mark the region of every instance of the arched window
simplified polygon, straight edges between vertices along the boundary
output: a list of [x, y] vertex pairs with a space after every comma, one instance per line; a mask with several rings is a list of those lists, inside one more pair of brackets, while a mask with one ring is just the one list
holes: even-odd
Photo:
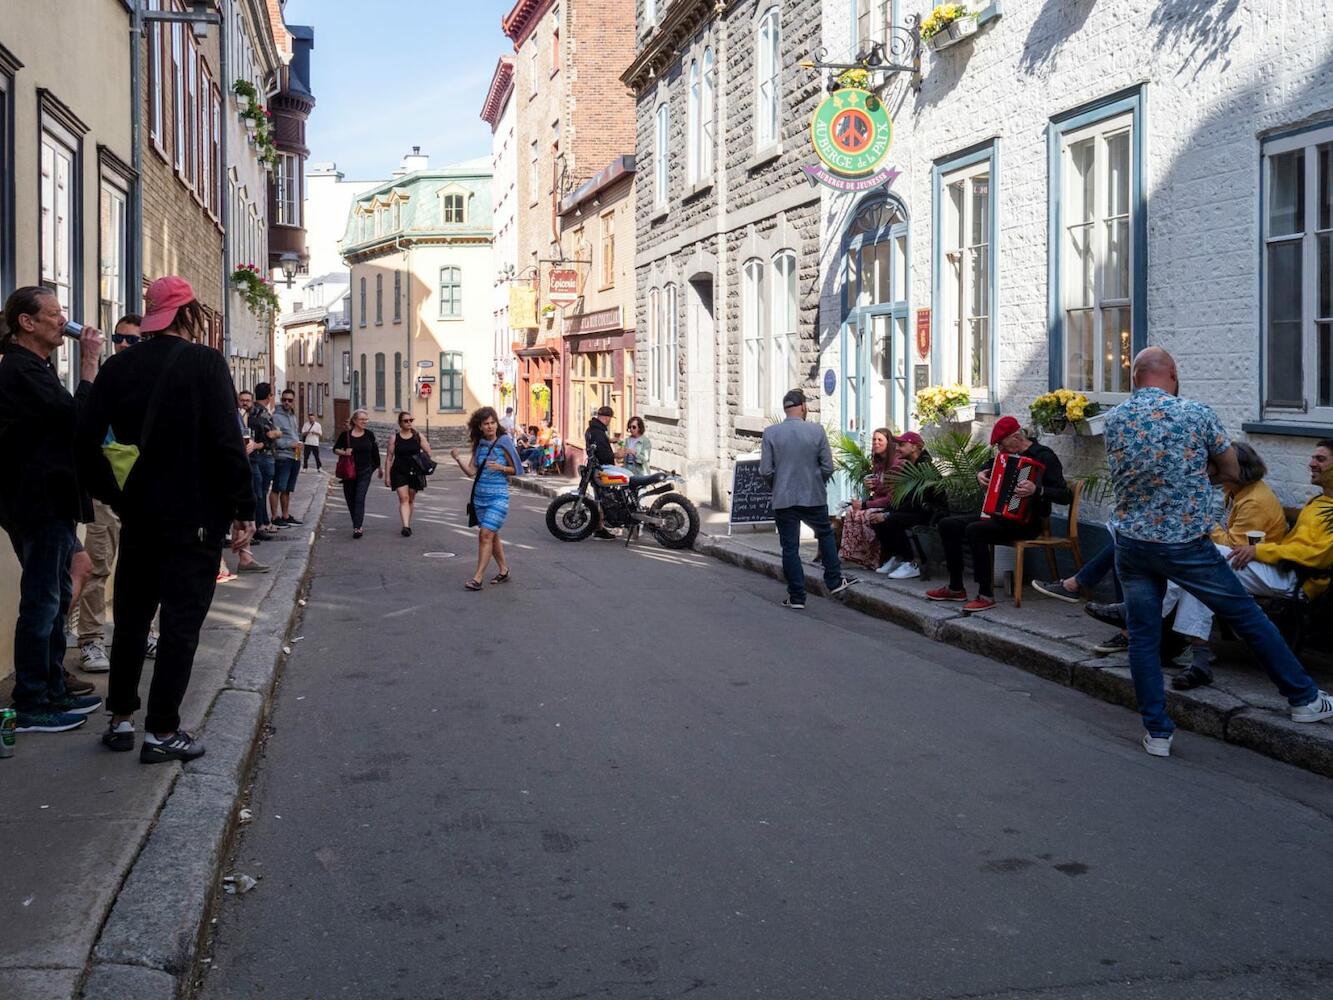
[[649, 359], [648, 374], [648, 397], [655, 402], [660, 402], [663, 397], [661, 354], [662, 356], [660, 302], [661, 296], [659, 288], [650, 288], [647, 298], [647, 316]]
[[689, 66], [688, 87], [687, 143], [687, 182], [692, 185], [698, 182], [700, 174], [700, 160], [701, 142], [699, 132], [702, 122], [701, 115], [702, 85], [699, 62], [693, 59]]
[[702, 88], [700, 122], [699, 161], [699, 175], [702, 179], [711, 177], [713, 171], [715, 143], [715, 106], [716, 74], [714, 53], [712, 47], [707, 47], [704, 52], [702, 67]]
[[375, 354], [375, 385], [374, 406], [375, 410], [385, 410], [385, 392], [386, 388], [385, 369], [385, 354], [381, 352]]
[[668, 204], [669, 162], [669, 107], [664, 103], [657, 107], [654, 148], [654, 204], [659, 207], [664, 207]]
[[442, 267], [440, 271], [440, 318], [445, 319], [460, 318], [462, 314], [461, 307], [461, 269], [456, 267]]
[[679, 353], [677, 303], [677, 289], [674, 283], [665, 286], [663, 299], [664, 312], [662, 325], [663, 331], [663, 402], [675, 403], [677, 399], [677, 387], [679, 364]]
[[402, 354], [397, 352], [394, 354], [393, 369], [394, 397], [394, 406], [396, 411], [401, 411], [403, 407], [402, 392]]
[[359, 325], [365, 328], [367, 320], [367, 283], [364, 275], [359, 278]]
[[745, 410], [760, 414], [764, 408], [764, 392], [766, 387], [765, 342], [765, 320], [764, 311], [767, 304], [765, 293], [765, 270], [763, 260], [751, 257], [743, 266], [741, 308], [743, 368], [742, 377], [742, 405]]
[[780, 139], [781, 70], [782, 64], [779, 10], [776, 6], [766, 10], [758, 22], [756, 46], [757, 88], [755, 133], [757, 148], [761, 149], [776, 144]]
[[798, 291], [796, 254], [790, 250], [783, 250], [774, 256], [772, 263], [770, 318], [770, 388], [767, 411], [777, 413], [783, 394], [799, 385], [798, 350]]
[[380, 272], [376, 274], [375, 293], [375, 325], [381, 325], [383, 321], [383, 274]]

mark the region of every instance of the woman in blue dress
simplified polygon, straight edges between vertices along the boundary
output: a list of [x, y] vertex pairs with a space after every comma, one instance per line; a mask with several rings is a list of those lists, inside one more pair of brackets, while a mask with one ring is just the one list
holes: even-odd
[[471, 453], [467, 462], [462, 460], [458, 449], [451, 449], [451, 456], [466, 475], [473, 479], [472, 500], [479, 529], [479, 547], [477, 569], [465, 585], [467, 590], [478, 591], [483, 588], [482, 577], [493, 557], [499, 572], [490, 582], [494, 585], [509, 581], [509, 569], [499, 534], [508, 512], [509, 502], [509, 477], [518, 474], [522, 467], [514, 442], [510, 436], [501, 432], [498, 416], [494, 408], [487, 406], [474, 411], [468, 421], [468, 432], [471, 445]]

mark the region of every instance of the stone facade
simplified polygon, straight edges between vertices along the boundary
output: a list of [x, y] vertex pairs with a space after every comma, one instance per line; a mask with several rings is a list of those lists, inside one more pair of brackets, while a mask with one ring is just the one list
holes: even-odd
[[[1312, 492], [1304, 468], [1314, 438], [1333, 435], [1333, 417], [1319, 406], [1317, 376], [1311, 374], [1305, 408], [1264, 406], [1264, 378], [1276, 360], [1266, 349], [1265, 288], [1292, 289], [1296, 276], [1289, 267], [1264, 270], [1266, 157], [1285, 134], [1309, 127], [1313, 143], [1333, 140], [1333, 93], [1333, 11], [1319, 6], [1298, 12], [1276, 0], [1246, 0], [1224, 5], [1177, 5], [1144, 1], [1120, 4], [1008, 4], [970, 40], [923, 56], [923, 79], [916, 93], [900, 77], [885, 94], [896, 125], [892, 162], [901, 173], [892, 188], [910, 227], [908, 350], [913, 364], [929, 364], [931, 384], [957, 374], [943, 345], [952, 334], [939, 310], [950, 289], [937, 248], [943, 231], [937, 168], [978, 152], [995, 151], [989, 189], [995, 208], [991, 247], [995, 277], [990, 312], [995, 378], [980, 399], [979, 431], [999, 412], [1026, 418], [1032, 398], [1069, 380], [1052, 332], [1067, 274], [1053, 283], [1052, 270], [1068, 251], [1051, 232], [1052, 211], [1072, 212], [1072, 202], [1050, 175], [1068, 121], [1097, 127], [1119, 104], [1132, 114], [1136, 162], [1130, 192], [1132, 231], [1141, 223], [1143, 243], [1132, 250], [1135, 307], [1142, 310], [1131, 345], [1161, 344], [1178, 358], [1183, 393], [1213, 405], [1233, 437], [1249, 439], [1270, 465], [1270, 481], [1287, 503], [1297, 502]], [[839, 279], [845, 228], [865, 199], [824, 192], [822, 367], [841, 371], [844, 305]], [[833, 61], [853, 50], [850, 4], [824, 0], [824, 42]], [[1050, 441], [1074, 472], [1093, 471], [1104, 462], [1100, 438], [1055, 437]], [[910, 343], [917, 310], [934, 308], [930, 357], [921, 360]], [[1311, 308], [1300, 318], [1305, 341], [1314, 344], [1316, 319]], [[1307, 371], [1320, 363], [1312, 345], [1305, 357]], [[1094, 395], [1109, 405], [1124, 396]]]
[[[719, 14], [711, 3], [681, 2], [662, 11], [658, 25], [645, 24], [643, 3], [639, 4], [639, 49], [623, 79], [635, 90], [638, 181], [636, 251], [638, 391], [658, 465], [684, 472], [692, 496], [726, 507], [732, 460], [757, 449], [763, 427], [781, 411], [775, 397], [787, 388], [805, 386], [818, 410], [813, 387], [818, 345], [814, 336], [819, 300], [820, 197], [799, 171], [806, 158], [805, 129], [819, 94], [820, 79], [796, 66], [820, 43], [821, 5], [813, 0], [734, 3]], [[767, 289], [778, 279], [778, 259], [794, 261], [794, 344], [789, 379], [767, 374], [757, 398], [747, 397], [742, 315], [743, 269], [747, 261], [760, 260]], [[760, 36], [776, 21], [779, 41], [773, 67], [779, 101], [776, 133], [765, 137], [757, 126]], [[658, 197], [658, 121], [663, 106], [668, 119], [666, 197]], [[766, 308], [752, 325], [768, 349], [773, 330]], [[712, 150], [698, 162], [698, 179], [690, 180], [691, 148]], [[695, 64], [700, 67], [702, 97], [697, 103], [690, 98]], [[711, 144], [696, 122], [710, 117], [714, 124]], [[711, 88], [704, 67], [712, 64]]]

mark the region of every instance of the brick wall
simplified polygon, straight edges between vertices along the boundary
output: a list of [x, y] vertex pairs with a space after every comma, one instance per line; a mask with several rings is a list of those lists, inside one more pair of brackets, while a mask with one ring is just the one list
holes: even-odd
[[[143, 166], [143, 270], [145, 285], [164, 275], [178, 275], [190, 282], [200, 303], [217, 316], [214, 346], [221, 346], [221, 311], [224, 296], [223, 279], [222, 231], [220, 225], [203, 206], [199, 196], [175, 173], [172, 156], [176, 116], [174, 93], [166, 78], [163, 99], [163, 133], [159, 147], [148, 134], [148, 105], [152, 75], [148, 72], [149, 46], [145, 38], [143, 88], [145, 115]], [[217, 79], [219, 32], [213, 29], [199, 44], [216, 83], [225, 90], [224, 84]], [[231, 112], [225, 100], [222, 115]]]

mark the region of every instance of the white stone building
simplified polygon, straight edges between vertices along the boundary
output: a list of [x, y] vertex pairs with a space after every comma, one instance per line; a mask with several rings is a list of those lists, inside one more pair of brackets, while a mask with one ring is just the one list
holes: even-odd
[[513, 404], [501, 398], [499, 386], [517, 384], [515, 359], [510, 347], [512, 339], [508, 318], [510, 280], [518, 271], [517, 194], [517, 156], [515, 142], [515, 111], [513, 105], [514, 81], [514, 60], [512, 56], [501, 56], [497, 64], [480, 116], [492, 129], [492, 192], [494, 241], [493, 250], [494, 262], [493, 321], [496, 393], [492, 403], [499, 408]]
[[[961, 381], [972, 387], [980, 430], [1000, 412], [1026, 419], [1033, 398], [1054, 387], [1078, 388], [1105, 405], [1126, 398], [1129, 360], [1142, 345], [1162, 345], [1178, 358], [1183, 393], [1212, 404], [1233, 436], [1248, 438], [1268, 461], [1274, 486], [1289, 503], [1310, 493], [1303, 466], [1314, 439], [1333, 434], [1333, 275], [1328, 263], [1333, 221], [1333, 7], [1255, 0], [1210, 4], [1155, 0], [1109, 3], [1008, 0], [985, 11], [977, 34], [939, 52], [924, 51], [919, 91], [903, 73], [884, 92], [896, 135], [890, 161], [901, 173], [887, 193], [823, 195], [819, 377], [826, 423], [863, 432], [881, 424], [912, 427], [914, 385]], [[887, 6], [901, 19], [930, 9], [913, 3], [823, 0], [823, 35], [829, 61], [847, 61], [860, 35], [887, 38], [873, 20]], [[1061, 437], [1052, 442], [1074, 472], [1095, 469], [1103, 460], [1100, 438]], [[931, 333], [924, 357], [917, 349], [918, 322]]]

